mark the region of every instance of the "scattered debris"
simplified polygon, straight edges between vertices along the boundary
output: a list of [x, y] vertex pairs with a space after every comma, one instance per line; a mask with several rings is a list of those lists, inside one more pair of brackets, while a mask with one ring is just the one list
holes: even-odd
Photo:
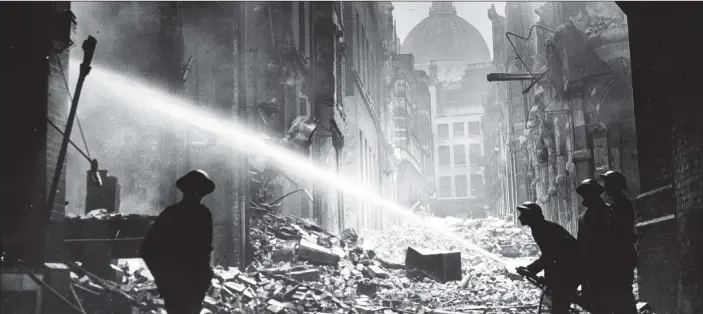
[[[501, 265], [462, 248], [419, 226], [403, 226], [366, 234], [361, 238], [351, 229], [345, 230], [339, 238], [306, 221], [292, 217], [276, 215], [271, 212], [258, 213], [252, 224], [252, 240], [255, 250], [255, 262], [242, 272], [234, 268], [215, 267], [215, 277], [204, 303], [203, 313], [221, 314], [232, 313], [521, 313], [532, 313], [538, 306], [539, 291], [526, 281], [509, 279]], [[91, 302], [113, 303], [117, 300], [139, 309], [139, 313], [164, 313], [163, 304], [147, 269], [143, 267], [112, 266], [121, 276], [119, 283], [107, 282], [72, 267], [72, 277], [78, 295], [87, 309]], [[495, 253], [504, 245], [513, 245], [527, 264], [532, 258], [531, 237], [518, 228], [512, 228], [500, 219], [460, 220], [445, 219], [444, 223], [484, 248], [492, 248]], [[442, 267], [435, 269], [424, 267], [407, 267], [401, 261], [412, 264], [412, 258], [446, 259]], [[451, 252], [435, 255], [424, 252], [429, 248]]]

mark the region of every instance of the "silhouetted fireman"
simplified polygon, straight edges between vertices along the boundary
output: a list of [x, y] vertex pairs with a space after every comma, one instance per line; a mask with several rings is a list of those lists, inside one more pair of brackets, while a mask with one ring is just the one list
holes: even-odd
[[579, 255], [577, 241], [567, 230], [557, 223], [545, 220], [541, 207], [533, 202], [526, 202], [516, 208], [521, 212], [518, 218], [522, 225], [530, 226], [535, 241], [540, 248], [541, 258], [524, 268], [534, 274], [544, 270], [547, 287], [551, 290], [552, 308], [550, 313], [557, 314], [569, 313], [570, 304], [575, 296], [580, 281], [578, 277], [579, 273], [578, 262]]
[[593, 179], [586, 179], [578, 186], [576, 191], [583, 199], [583, 205], [587, 208], [579, 217], [577, 238], [581, 252], [581, 259], [584, 270], [583, 292], [590, 304], [592, 314], [606, 313], [608, 306], [608, 290], [609, 286], [608, 269], [609, 265], [607, 253], [609, 229], [609, 213], [610, 209], [600, 196], [605, 189]]
[[616, 171], [609, 171], [600, 176], [604, 179], [605, 190], [612, 200], [610, 215], [610, 238], [609, 257], [612, 283], [610, 297], [611, 308], [615, 314], [637, 314], [636, 302], [633, 292], [634, 271], [639, 262], [635, 245], [637, 239], [634, 231], [635, 213], [632, 204], [627, 198], [624, 192], [627, 188], [625, 176]]
[[153, 276], [159, 292], [164, 299], [168, 314], [199, 314], [202, 308], [202, 303], [210, 286], [213, 274], [210, 264], [210, 258], [212, 250], [212, 216], [210, 210], [201, 203], [203, 198], [214, 191], [215, 185], [205, 172], [195, 169], [176, 181], [176, 186], [183, 194], [183, 198], [179, 203], [169, 206], [160, 214], [153, 227], [147, 235], [142, 244], [140, 251], [141, 255]]

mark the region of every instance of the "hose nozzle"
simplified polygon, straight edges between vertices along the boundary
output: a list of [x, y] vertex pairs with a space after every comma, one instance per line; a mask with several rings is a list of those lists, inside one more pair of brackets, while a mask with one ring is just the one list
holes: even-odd
[[102, 179], [98, 170], [99, 168], [98, 160], [96, 159], [92, 159], [90, 163], [91, 163], [90, 174], [92, 181], [99, 186], [102, 187], [103, 185]]

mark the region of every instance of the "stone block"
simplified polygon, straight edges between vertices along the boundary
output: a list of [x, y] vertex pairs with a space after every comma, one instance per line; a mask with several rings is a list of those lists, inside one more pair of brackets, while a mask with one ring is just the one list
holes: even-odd
[[45, 282], [54, 289], [58, 291], [68, 291], [70, 283], [70, 271], [68, 267], [64, 264], [58, 263], [46, 263], [45, 266]]
[[282, 303], [272, 299], [271, 299], [267, 302], [268, 306], [266, 307], [267, 311], [268, 311], [272, 313], [281, 313], [284, 311], [285, 307], [286, 306]]
[[257, 281], [254, 279], [250, 277], [240, 274], [238, 277], [239, 280], [248, 286], [255, 286], [257, 285]]
[[293, 240], [289, 240], [278, 244], [274, 247], [272, 251], [271, 256], [272, 261], [277, 262], [286, 262], [291, 261], [295, 259], [296, 247], [298, 242]]
[[339, 262], [340, 258], [337, 254], [335, 254], [330, 250], [313, 243], [306, 241], [302, 241], [299, 248], [298, 252], [298, 256], [300, 259], [308, 261], [314, 264], [331, 265], [335, 265]]
[[357, 306], [354, 308], [357, 313], [362, 314], [376, 314], [385, 312], [383, 307], [377, 307], [361, 306]]
[[371, 297], [375, 296], [378, 290], [378, 285], [372, 281], [367, 279], [366, 280], [362, 280], [357, 283], [357, 287], [356, 291], [357, 295], [365, 295]]
[[367, 267], [367, 269], [369, 273], [372, 278], [380, 278], [385, 279], [390, 277], [389, 273], [387, 271], [380, 267], [376, 265], [371, 265]]
[[435, 280], [440, 282], [459, 281], [462, 279], [461, 263], [461, 252], [436, 252], [416, 249], [409, 246], [406, 253], [405, 265], [407, 269], [416, 269], [424, 271]]
[[316, 281], [320, 280], [320, 270], [317, 268], [313, 269], [310, 269], [292, 272], [289, 273], [288, 276], [295, 280], [300, 281]]

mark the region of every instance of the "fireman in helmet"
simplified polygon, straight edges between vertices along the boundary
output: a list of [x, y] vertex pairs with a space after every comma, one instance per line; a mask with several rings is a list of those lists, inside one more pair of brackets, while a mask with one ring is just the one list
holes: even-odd
[[518, 218], [522, 225], [530, 226], [533, 237], [541, 252], [540, 258], [526, 267], [519, 267], [518, 272], [525, 271], [536, 274], [544, 270], [546, 283], [552, 299], [552, 314], [564, 314], [569, 313], [570, 306], [575, 296], [579, 283], [577, 264], [579, 259], [577, 241], [567, 230], [557, 223], [545, 220], [541, 207], [537, 204], [532, 202], [526, 202], [517, 207], [519, 214]]
[[577, 187], [576, 191], [583, 199], [582, 203], [587, 209], [579, 216], [577, 239], [581, 252], [585, 280], [582, 284], [584, 295], [592, 313], [597, 314], [606, 313], [608, 306], [608, 297], [609, 279], [605, 270], [609, 267], [607, 252], [609, 228], [609, 213], [610, 209], [600, 196], [605, 189], [593, 179], [586, 179]]
[[209, 288], [213, 277], [213, 272], [210, 265], [212, 248], [212, 215], [209, 209], [202, 204], [202, 199], [215, 190], [215, 184], [203, 170], [194, 170], [177, 180], [176, 187], [183, 193], [183, 198], [179, 203], [169, 206], [162, 212], [145, 238], [140, 249], [140, 253], [153, 276], [159, 292], [164, 300], [166, 309], [168, 314], [199, 314], [202, 309], [202, 303]]
[[635, 214], [632, 204], [625, 195], [627, 188], [625, 177], [618, 171], [609, 171], [600, 176], [604, 180], [605, 190], [611, 200], [610, 211], [610, 240], [609, 257], [610, 265], [609, 270], [612, 272], [610, 276], [612, 282], [610, 295], [611, 299], [610, 303], [612, 310], [615, 314], [637, 314], [636, 302], [633, 292], [634, 271], [638, 266], [638, 255], [636, 249], [636, 236], [634, 229]]

